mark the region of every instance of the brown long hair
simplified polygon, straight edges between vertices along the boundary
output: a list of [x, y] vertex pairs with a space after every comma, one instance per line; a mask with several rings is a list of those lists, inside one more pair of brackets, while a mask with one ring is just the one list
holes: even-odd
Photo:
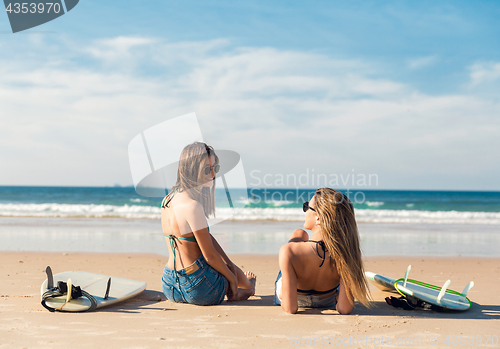
[[322, 236], [327, 249], [331, 255], [330, 262], [332, 268], [336, 268], [345, 285], [347, 292], [365, 306], [369, 306], [369, 301], [370, 295], [368, 285], [364, 273], [364, 268], [361, 253], [360, 244], [360, 240], [355, 217], [353, 205], [347, 196], [340, 192], [330, 188], [321, 188], [316, 191], [316, 210], [319, 217]]
[[213, 154], [215, 161], [212, 165], [215, 166], [220, 162], [212, 147], [202, 142], [194, 142], [194, 143], [187, 145], [182, 151], [180, 156], [176, 183], [167, 196], [170, 199], [167, 203], [171, 200], [177, 191], [186, 191], [189, 196], [194, 200], [198, 201], [203, 206], [206, 217], [212, 216], [215, 217], [215, 180], [211, 188], [204, 187], [198, 182], [199, 174], [201, 169], [200, 167], [203, 160]]

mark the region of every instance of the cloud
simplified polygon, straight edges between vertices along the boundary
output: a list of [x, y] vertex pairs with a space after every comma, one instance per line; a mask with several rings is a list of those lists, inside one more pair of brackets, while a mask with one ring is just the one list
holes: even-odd
[[418, 69], [428, 67], [433, 65], [437, 63], [438, 61], [438, 56], [434, 55], [430, 55], [432, 56], [428, 56], [413, 58], [408, 60], [407, 63], [409, 68], [412, 69]]
[[[264, 173], [303, 173], [307, 167], [319, 173], [378, 173], [382, 186], [396, 188], [415, 186], [425, 188], [426, 184], [418, 179], [457, 177], [454, 186], [466, 185], [463, 178], [484, 173], [491, 175], [498, 172], [499, 155], [492, 151], [500, 146], [497, 116], [500, 109], [498, 102], [470, 92], [431, 96], [417, 90], [409, 84], [386, 78], [371, 62], [354, 59], [336, 59], [321, 54], [264, 47], [234, 47], [227, 39], [198, 42], [170, 42], [156, 38], [121, 37], [93, 41], [82, 45], [53, 42], [46, 46], [38, 64], [0, 57], [2, 65], [0, 79], [0, 161], [8, 170], [0, 174], [1, 184], [93, 185], [131, 184], [127, 153], [128, 142], [141, 131], [167, 119], [194, 111], [198, 114], [204, 137], [217, 148], [229, 148], [240, 152], [247, 172], [257, 168]], [[497, 69], [494, 64], [488, 70]]]
[[122, 58], [125, 56], [129, 56], [133, 53], [130, 51], [134, 49], [136, 50], [142, 47], [149, 46], [154, 44], [158, 41], [151, 38], [119, 36], [119, 37], [108, 39], [104, 39], [96, 40], [93, 46], [86, 48], [90, 54], [97, 58], [109, 60], [110, 59], [114, 60], [118, 58]]
[[470, 72], [471, 84], [473, 87], [483, 83], [497, 81], [500, 77], [500, 62], [488, 62], [486, 63], [477, 63], [473, 64], [470, 68]]

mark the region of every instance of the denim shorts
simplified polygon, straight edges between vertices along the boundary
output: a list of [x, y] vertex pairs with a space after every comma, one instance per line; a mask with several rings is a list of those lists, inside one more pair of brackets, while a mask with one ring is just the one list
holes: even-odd
[[[339, 285], [333, 291], [326, 294], [321, 294], [319, 295], [315, 294], [307, 295], [297, 294], [297, 298], [298, 306], [304, 308], [326, 308], [335, 309], [336, 307], [335, 299], [337, 295], [339, 290]], [[277, 278], [275, 282], [275, 288], [274, 305], [281, 305], [281, 300], [279, 297], [282, 287], [282, 276], [280, 271]]]
[[190, 266], [178, 271], [179, 283], [176, 282], [175, 271], [165, 266], [162, 278], [162, 288], [165, 295], [170, 302], [181, 303], [186, 303], [198, 305], [216, 305], [221, 303], [224, 299], [227, 289], [227, 279], [221, 274], [210, 266], [201, 254], [200, 257]]

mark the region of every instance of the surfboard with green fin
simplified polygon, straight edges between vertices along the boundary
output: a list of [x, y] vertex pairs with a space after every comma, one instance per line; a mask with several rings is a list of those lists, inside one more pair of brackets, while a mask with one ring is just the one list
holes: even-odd
[[470, 290], [474, 285], [473, 281], [466, 285], [461, 293], [453, 290], [447, 289], [452, 281], [448, 280], [441, 287], [408, 278], [411, 268], [411, 264], [407, 269], [404, 278], [397, 279], [388, 277], [371, 272], [365, 272], [365, 275], [368, 280], [380, 289], [386, 291], [396, 291], [405, 297], [412, 297], [416, 299], [441, 308], [460, 311], [464, 311], [470, 309], [471, 303], [467, 295]]

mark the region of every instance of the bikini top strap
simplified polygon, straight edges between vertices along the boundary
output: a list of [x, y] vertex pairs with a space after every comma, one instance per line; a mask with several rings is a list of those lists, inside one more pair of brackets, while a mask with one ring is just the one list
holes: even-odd
[[168, 207], [168, 205], [172, 199], [172, 198], [167, 195], [165, 195], [165, 196], [161, 202], [161, 203], [160, 207], [163, 208]]
[[175, 195], [178, 191], [178, 189], [179, 188], [175, 187], [172, 193], [167, 194], [162, 201], [161, 206], [161, 208], [165, 208], [169, 206], [168, 205], [172, 200]]
[[191, 242], [195, 242], [197, 241], [195, 236], [184, 237], [180, 237], [170, 234], [171, 235], [164, 234], [165, 236], [169, 238], [169, 240], [175, 239], [179, 240], [183, 240]]
[[174, 262], [174, 267], [175, 279], [178, 284], [179, 284], [179, 278], [177, 273], [176, 262], [176, 254], [175, 250], [178, 248], [177, 245], [177, 241], [175, 240], [183, 240], [192, 242], [196, 242], [196, 240], [195, 236], [183, 237], [178, 237], [174, 235], [170, 234], [169, 235], [165, 234], [164, 234], [169, 240], [170, 246], [173, 254]]
[[311, 290], [307, 290], [297, 289], [297, 292], [300, 292], [305, 293], [311, 295], [322, 295], [330, 293], [339, 290], [340, 285], [337, 286], [327, 291], [317, 291], [313, 289]]
[[161, 208], [166, 208], [173, 198], [173, 195], [172, 197], [168, 195], [166, 195], [162, 201], [161, 206]]
[[[327, 250], [324, 241], [320, 241], [308, 240], [308, 241], [316, 243], [316, 252], [321, 259], [322, 257], [322, 261], [319, 267], [323, 267], [322, 266], [324, 263], [326, 258], [326, 254]], [[322, 246], [321, 247], [323, 251], [323, 256], [321, 256], [321, 254], [319, 252], [318, 246]]]
[[180, 284], [179, 278], [177, 273], [176, 264], [176, 255], [175, 250], [177, 247], [177, 243], [174, 235], [170, 235], [164, 234], [167, 238], [168, 237], [171, 249], [173, 254], [174, 262], [174, 269], [175, 279], [177, 284]]

